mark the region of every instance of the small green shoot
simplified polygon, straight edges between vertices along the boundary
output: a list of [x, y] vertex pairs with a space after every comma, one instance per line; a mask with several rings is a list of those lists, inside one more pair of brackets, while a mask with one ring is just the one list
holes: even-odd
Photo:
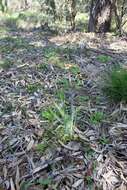
[[82, 80], [81, 79], [77, 77], [77, 79], [76, 77], [73, 81], [72, 79], [72, 85], [76, 88], [78, 88], [82, 86]]
[[87, 184], [89, 187], [90, 189], [93, 183], [93, 179], [92, 176], [86, 176], [86, 180]]
[[47, 58], [54, 57], [58, 56], [57, 50], [51, 47], [49, 48], [44, 49], [44, 56]]
[[72, 74], [77, 75], [80, 73], [80, 69], [79, 66], [75, 65], [71, 67], [70, 66], [69, 70]]
[[48, 142], [44, 141], [44, 142], [37, 144], [35, 150], [36, 148], [36, 151], [40, 153], [44, 153], [44, 152], [48, 147]]
[[33, 94], [31, 93], [37, 92], [40, 88], [41, 90], [41, 85], [38, 83], [33, 83], [35, 84], [31, 84], [27, 85], [26, 89], [28, 93]]
[[99, 140], [99, 143], [103, 145], [105, 145], [109, 144], [109, 139], [105, 137], [101, 137]]
[[70, 87], [70, 83], [68, 79], [67, 78], [63, 78], [57, 81], [57, 85], [63, 88], [64, 89], [68, 89]]
[[52, 179], [50, 178], [46, 178], [42, 179], [34, 180], [33, 182], [25, 181], [21, 183], [21, 188], [20, 186], [21, 190], [26, 190], [33, 189], [31, 188], [37, 184], [41, 186], [43, 188], [47, 187], [47, 186], [51, 185], [52, 181]]
[[96, 125], [97, 124], [101, 123], [101, 122], [104, 118], [104, 113], [102, 112], [98, 112], [100, 111], [92, 113], [90, 117], [90, 121], [91, 123]]
[[44, 71], [48, 71], [49, 67], [49, 65], [45, 63], [41, 63], [43, 64], [39, 64], [37, 68], [40, 70]]
[[47, 108], [45, 111], [41, 111], [41, 117], [49, 121], [49, 122], [53, 122], [55, 118], [54, 116], [54, 112], [52, 108], [53, 107], [49, 108], [51, 107]]
[[58, 99], [59, 100], [65, 102], [65, 98], [66, 100], [64, 89], [61, 89], [56, 92], [56, 96]]
[[48, 178], [44, 179], [40, 179], [37, 181], [40, 185], [44, 187], [52, 184], [52, 179], [51, 178]]
[[83, 150], [87, 157], [87, 158], [91, 159], [93, 157], [94, 151], [90, 146], [91, 145], [87, 145], [86, 147], [85, 145]]
[[65, 64], [63, 60], [62, 61], [59, 55], [55, 55], [57, 56], [50, 56], [47, 61], [48, 61], [48, 63], [52, 65], [60, 68], [63, 69], [65, 68]]
[[101, 62], [102, 63], [107, 63], [111, 61], [113, 59], [109, 56], [105, 55], [100, 55], [97, 57], [97, 61]]
[[21, 181], [20, 189], [23, 190], [29, 190], [29, 189], [33, 184], [34, 186], [34, 183], [25, 181], [23, 181], [22, 183]]
[[89, 96], [84, 96], [86, 95], [82, 96], [79, 96], [78, 98], [79, 102], [83, 103], [89, 101]]
[[4, 61], [0, 61], [0, 68], [7, 69], [11, 68], [13, 65], [13, 64], [10, 60], [6, 60]]
[[54, 130], [56, 135], [60, 140], [65, 141], [65, 139], [72, 139], [74, 135], [74, 131], [76, 116], [76, 111], [74, 107], [72, 105], [70, 111], [67, 109], [69, 109], [66, 104], [65, 97], [65, 96], [62, 91], [59, 95], [58, 102], [54, 102], [54, 104], [50, 107], [44, 111], [41, 112], [41, 116], [42, 118], [47, 120], [50, 123], [56, 126]]

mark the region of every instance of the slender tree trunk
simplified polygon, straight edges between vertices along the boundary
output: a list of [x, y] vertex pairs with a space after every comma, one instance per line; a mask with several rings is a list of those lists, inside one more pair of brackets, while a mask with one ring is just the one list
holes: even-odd
[[91, 0], [90, 13], [90, 17], [88, 27], [88, 32], [95, 32], [95, 22], [94, 24], [95, 20], [93, 16], [93, 12], [92, 14], [94, 5], [94, 0]]
[[0, 0], [0, 4], [2, 12], [7, 12], [8, 8], [8, 0]]
[[[71, 26], [71, 30], [74, 30], [75, 28], [75, 18], [77, 13], [76, 6], [76, 1], [78, 0], [66, 0], [66, 4], [68, 8], [68, 15], [66, 15], [66, 21], [69, 21]], [[69, 3], [69, 7], [68, 5]]]
[[126, 10], [126, 5], [125, 7], [126, 3], [126, 0], [123, 0], [121, 4], [121, 9], [119, 12], [118, 8], [118, 4], [117, 0], [116, 0], [114, 6], [114, 10], [116, 22], [116, 26], [117, 30], [121, 36], [122, 32], [122, 28], [124, 24], [123, 23], [123, 18], [125, 14]]
[[5, 8], [2, 0], [0, 0], [0, 5], [2, 12], [5, 12]]
[[76, 8], [76, 0], [71, 0], [71, 29], [74, 30], [75, 28], [75, 18], [77, 13]]
[[90, 15], [89, 24], [89, 32], [98, 32], [102, 33], [109, 32], [110, 30], [112, 14], [112, 8], [114, 4], [114, 0], [96, 0], [94, 3], [94, 0], [92, 0], [91, 3]]

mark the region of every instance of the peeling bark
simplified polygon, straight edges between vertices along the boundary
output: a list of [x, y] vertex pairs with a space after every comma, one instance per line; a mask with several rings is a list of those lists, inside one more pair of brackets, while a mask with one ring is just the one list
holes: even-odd
[[112, 9], [114, 4], [114, 0], [96, 0], [94, 3], [94, 0], [92, 0], [91, 3], [90, 17], [89, 22], [89, 32], [103, 32], [101, 33], [109, 32], [110, 30], [112, 14]]

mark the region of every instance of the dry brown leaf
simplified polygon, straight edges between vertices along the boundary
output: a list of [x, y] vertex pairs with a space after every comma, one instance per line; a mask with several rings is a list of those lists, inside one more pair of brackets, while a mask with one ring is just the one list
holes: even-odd
[[5, 179], [6, 179], [8, 171], [7, 172], [7, 168], [5, 164], [3, 167], [3, 174]]
[[30, 151], [34, 146], [34, 140], [32, 138], [27, 146], [27, 151]]
[[16, 174], [15, 181], [16, 186], [16, 190], [20, 190], [20, 184], [19, 186], [20, 178], [19, 167], [17, 166]]
[[76, 181], [72, 186], [73, 188], [77, 188], [78, 187], [83, 183], [84, 179], [80, 179]]

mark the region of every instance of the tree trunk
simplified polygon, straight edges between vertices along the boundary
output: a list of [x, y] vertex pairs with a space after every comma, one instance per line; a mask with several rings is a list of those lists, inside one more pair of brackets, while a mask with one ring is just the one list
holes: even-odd
[[77, 13], [76, 8], [76, 0], [72, 0], [71, 3], [71, 29], [74, 30], [75, 28], [75, 18]]
[[114, 0], [96, 0], [94, 3], [94, 0], [92, 0], [91, 3], [90, 17], [89, 22], [89, 32], [98, 32], [102, 33], [109, 32], [110, 30], [112, 14], [112, 9], [114, 4]]
[[0, 7], [2, 12], [5, 12], [5, 8], [2, 0], [0, 0]]
[[66, 21], [69, 21], [71, 26], [71, 30], [74, 30], [75, 28], [75, 18], [77, 13], [76, 6], [76, 1], [78, 0], [66, 0], [66, 2], [68, 9], [68, 15], [66, 15]]
[[114, 10], [116, 22], [116, 26], [117, 30], [121, 36], [122, 32], [122, 28], [124, 24], [123, 22], [123, 18], [126, 12], [126, 0], [123, 0], [121, 4], [121, 9], [119, 12], [118, 7], [118, 1], [116, 0], [115, 4], [114, 5]]
[[8, 8], [8, 0], [0, 0], [0, 5], [2, 12], [7, 12]]
[[95, 32], [95, 22], [94, 24], [95, 20], [93, 17], [93, 13], [92, 15], [94, 4], [94, 0], [91, 0], [90, 14], [90, 16], [88, 28], [88, 32]]

